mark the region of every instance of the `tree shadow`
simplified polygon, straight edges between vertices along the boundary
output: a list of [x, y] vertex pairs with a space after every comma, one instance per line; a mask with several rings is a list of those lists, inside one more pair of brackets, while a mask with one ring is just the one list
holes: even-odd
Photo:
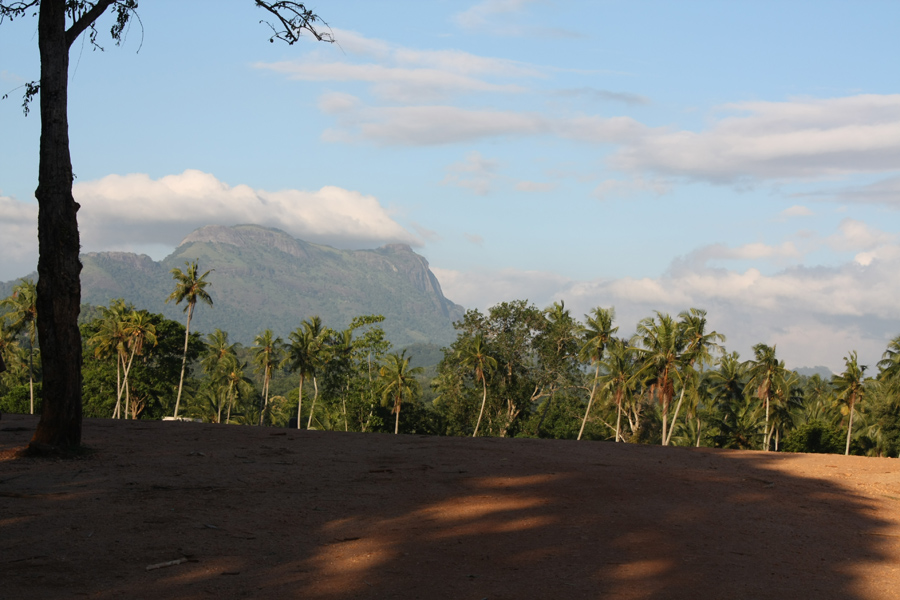
[[[0, 462], [0, 578], [9, 592], [28, 591], [31, 597], [53, 597], [62, 589], [106, 599], [121, 596], [183, 598], [208, 596], [334, 599], [343, 598], [621, 598], [625, 599], [812, 597], [857, 599], [891, 597], [900, 581], [890, 564], [898, 559], [898, 518], [884, 513], [898, 501], [836, 483], [859, 461], [888, 460], [652, 447], [607, 443], [350, 434], [188, 424], [96, 422], [88, 443], [101, 449], [95, 459], [73, 463]], [[824, 462], [835, 464], [835, 477], [806, 476], [800, 471]], [[145, 567], [183, 558], [188, 562], [148, 571]]]

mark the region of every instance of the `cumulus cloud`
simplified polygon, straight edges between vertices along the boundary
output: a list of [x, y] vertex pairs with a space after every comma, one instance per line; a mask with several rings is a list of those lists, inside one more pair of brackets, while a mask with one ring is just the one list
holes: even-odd
[[76, 183], [73, 193], [82, 206], [79, 216], [84, 246], [86, 250], [125, 249], [148, 244], [176, 245], [187, 233], [200, 226], [212, 224], [229, 225], [249, 223], [275, 227], [305, 240], [342, 247], [364, 247], [393, 242], [421, 245], [421, 241], [393, 220], [375, 197], [329, 185], [316, 191], [288, 190], [271, 191], [254, 189], [245, 185], [230, 186], [210, 174], [188, 169], [183, 174], [166, 176], [155, 180], [144, 174], [111, 175], [95, 181]]
[[[526, 298], [542, 308], [560, 299], [579, 317], [597, 306], [615, 306], [621, 335], [633, 334], [637, 322], [658, 310], [675, 315], [691, 307], [707, 309], [710, 327], [728, 336], [727, 347], [749, 359], [751, 347], [757, 343], [777, 344], [779, 356], [791, 367], [825, 365], [837, 372], [842, 366], [842, 358], [851, 350], [858, 350], [862, 363], [875, 366], [890, 339], [900, 333], [900, 307], [895, 300], [900, 294], [900, 244], [895, 240], [871, 250], [866, 261], [857, 259], [832, 267], [792, 266], [767, 275], [757, 268], [735, 269], [710, 266], [709, 261], [753, 259], [768, 260], [778, 256], [792, 256], [795, 250], [790, 243], [768, 246], [752, 244], [731, 248], [723, 245], [707, 247], [674, 262], [672, 267], [658, 277], [576, 280], [545, 272], [508, 270], [468, 273], [435, 269], [447, 297], [473, 308], [486, 309], [500, 301]], [[854, 228], [848, 223], [844, 231]]]
[[35, 270], [37, 266], [38, 250], [37, 223], [38, 205], [34, 202], [22, 202], [10, 197], [4, 196], [0, 192], [0, 257], [0, 281], [7, 280], [23, 276]]

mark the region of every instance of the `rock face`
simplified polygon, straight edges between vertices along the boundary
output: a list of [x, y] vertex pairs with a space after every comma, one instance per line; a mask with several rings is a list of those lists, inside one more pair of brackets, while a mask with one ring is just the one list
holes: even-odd
[[184, 305], [164, 304], [174, 285], [170, 270], [183, 267], [186, 261], [198, 260], [201, 271], [213, 270], [207, 277], [214, 306], [198, 305], [191, 328], [210, 333], [215, 327], [229, 332], [232, 340], [248, 344], [266, 327], [284, 338], [306, 318], [319, 314], [326, 325], [338, 329], [346, 327], [354, 316], [377, 313], [386, 317], [383, 327], [396, 347], [416, 343], [448, 344], [455, 336], [451, 323], [462, 318], [465, 309], [446, 299], [426, 260], [404, 244], [392, 244], [373, 250], [346, 251], [298, 240], [282, 231], [253, 225], [229, 227], [208, 225], [189, 234], [172, 254], [157, 264], [147, 256], [116, 252], [85, 254], [82, 279], [83, 302], [106, 305], [110, 299], [122, 297], [138, 306], [182, 321]]

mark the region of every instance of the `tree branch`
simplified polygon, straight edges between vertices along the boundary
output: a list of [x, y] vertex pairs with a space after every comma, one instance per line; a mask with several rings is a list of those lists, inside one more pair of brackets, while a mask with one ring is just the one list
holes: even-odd
[[94, 24], [94, 23], [105, 11], [108, 7], [116, 2], [116, 0], [100, 0], [73, 23], [66, 33], [66, 39], [67, 47], [70, 47], [81, 33]]
[[254, 0], [257, 6], [264, 9], [274, 15], [278, 20], [283, 30], [280, 30], [267, 21], [259, 21], [267, 24], [273, 31], [274, 35], [269, 39], [272, 43], [276, 38], [284, 41], [291, 45], [299, 41], [301, 32], [305, 30], [312, 34], [318, 41], [333, 43], [334, 39], [333, 34], [320, 32], [315, 27], [315, 23], [320, 21], [325, 27], [329, 27], [320, 17], [305, 7], [303, 3], [288, 1], [267, 2], [262, 0]]
[[7, 3], [0, 3], [0, 24], [6, 17], [10, 20], [20, 17], [30, 8], [38, 6], [40, 0], [31, 0], [29, 1], [22, 1]]

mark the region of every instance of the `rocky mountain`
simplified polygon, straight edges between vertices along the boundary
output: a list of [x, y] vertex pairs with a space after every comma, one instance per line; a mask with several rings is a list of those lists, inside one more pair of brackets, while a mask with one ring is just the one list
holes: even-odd
[[[201, 272], [213, 270], [207, 277], [214, 306], [198, 305], [191, 328], [208, 333], [217, 327], [229, 332], [232, 340], [248, 344], [266, 327], [285, 337], [306, 318], [319, 314], [326, 325], [338, 329], [346, 327], [353, 317], [366, 314], [384, 314], [384, 330], [397, 348], [416, 343], [447, 344], [455, 338], [452, 322], [463, 317], [464, 308], [446, 299], [426, 260], [406, 245], [392, 244], [373, 250], [341, 250], [296, 239], [282, 231], [253, 225], [211, 226], [200, 228], [186, 237], [173, 253], [158, 263], [147, 256], [120, 252], [89, 253], [82, 256], [84, 267], [82, 274], [83, 303], [105, 305], [113, 298], [123, 298], [137, 306], [182, 321], [184, 305], [164, 304], [174, 285], [170, 270], [184, 267], [186, 261], [198, 260]], [[13, 281], [0, 286], [0, 294], [12, 287]]]

